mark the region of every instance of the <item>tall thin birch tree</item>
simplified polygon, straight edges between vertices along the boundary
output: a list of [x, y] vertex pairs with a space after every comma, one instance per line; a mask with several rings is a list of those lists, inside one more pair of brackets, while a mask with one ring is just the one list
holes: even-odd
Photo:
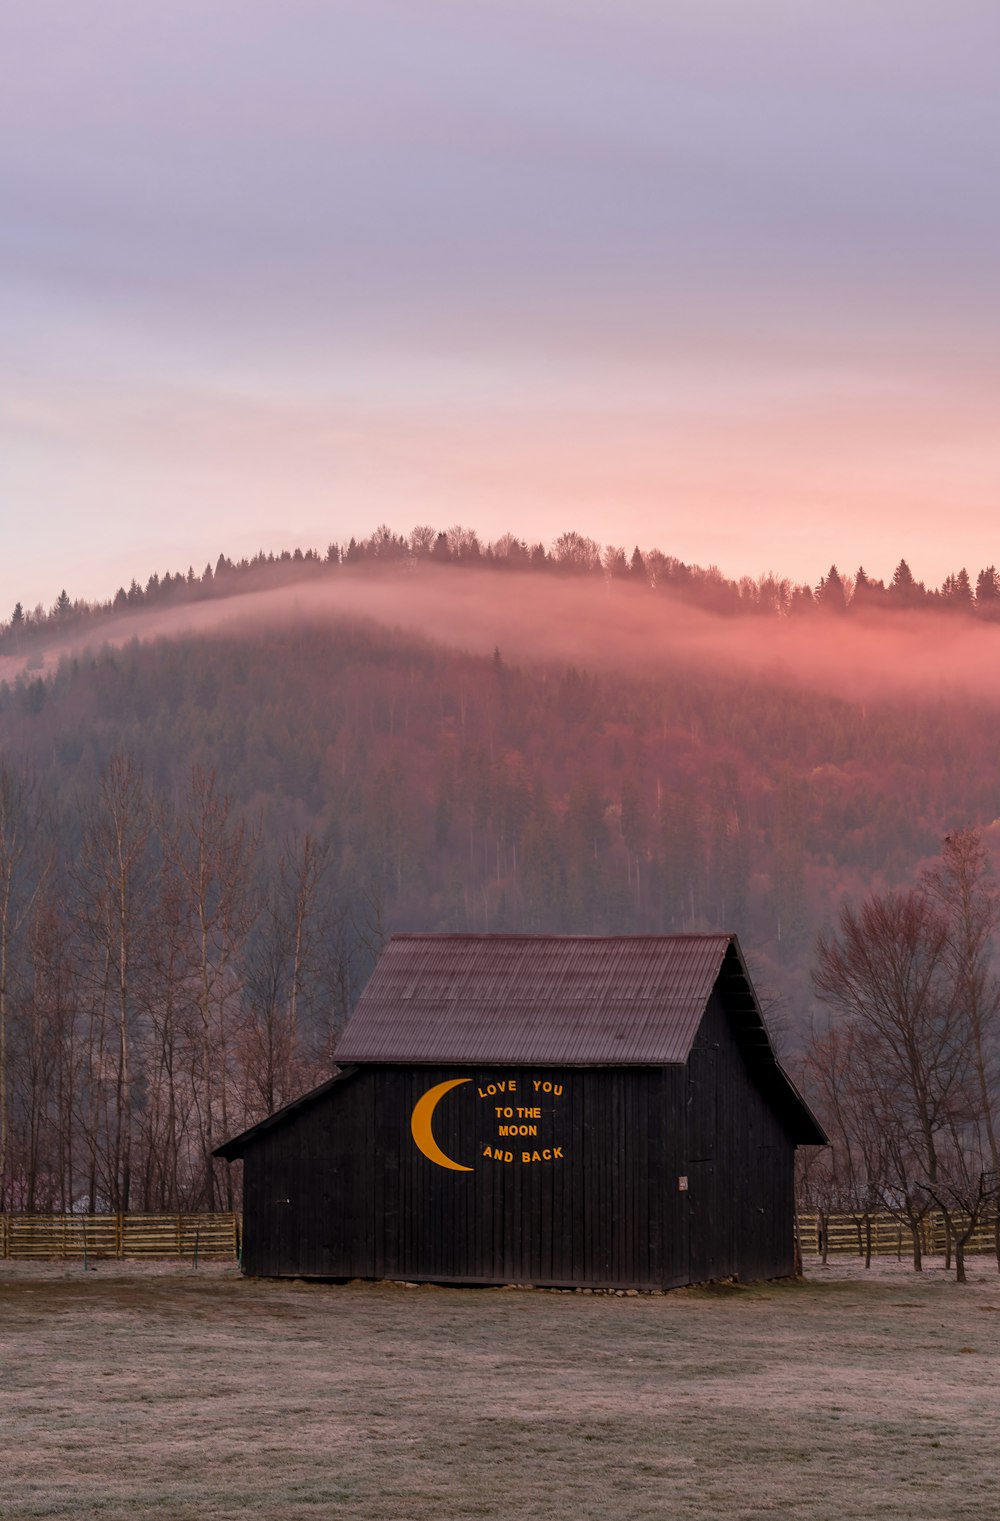
[[10, 1009], [14, 948], [31, 912], [45, 869], [33, 856], [38, 842], [40, 821], [34, 786], [0, 760], [0, 1211], [4, 1208], [9, 1196], [8, 1159], [10, 1136], [10, 1098], [11, 1082], [9, 1045]]

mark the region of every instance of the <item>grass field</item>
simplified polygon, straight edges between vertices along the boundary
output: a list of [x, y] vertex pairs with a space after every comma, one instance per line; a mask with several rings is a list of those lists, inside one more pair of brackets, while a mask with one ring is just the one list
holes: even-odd
[[0, 1515], [7, 1521], [28, 1517], [158, 1518], [168, 1521], [350, 1517], [363, 1521], [535, 1521], [577, 1518], [793, 1518], [797, 1521], [987, 1518], [1000, 1516], [1000, 1279], [987, 1259], [976, 1259], [968, 1287], [956, 1287], [936, 1263], [921, 1279], [893, 1261], [866, 1275], [852, 1262], [810, 1267], [806, 1282], [623, 1298], [537, 1292], [242, 1281], [232, 1269], [107, 1263], [85, 1274], [79, 1265], [0, 1264]]

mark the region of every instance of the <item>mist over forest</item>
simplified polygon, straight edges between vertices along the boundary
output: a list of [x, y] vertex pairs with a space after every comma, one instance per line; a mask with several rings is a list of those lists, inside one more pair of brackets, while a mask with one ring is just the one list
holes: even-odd
[[[99, 608], [61, 601], [8, 623], [0, 635], [0, 759], [7, 789], [0, 813], [8, 838], [0, 865], [8, 1052], [22, 1052], [9, 1093], [7, 1180], [18, 1178], [20, 1206], [71, 1205], [89, 1169], [88, 1200], [168, 1208], [226, 1203], [210, 1147], [330, 1073], [332, 1042], [391, 931], [650, 933], [723, 929], [737, 932], [792, 1062], [810, 1026], [815, 937], [832, 926], [841, 901], [916, 881], [951, 829], [976, 828], [990, 854], [1000, 851], [1000, 637], [985, 571], [967, 596], [881, 586], [827, 575], [808, 599], [783, 582], [739, 583], [650, 555], [616, 558], [574, 535], [575, 563], [560, 567], [560, 551], [473, 555], [432, 534], [419, 549], [386, 535], [327, 555], [299, 554], [139, 584]], [[113, 916], [112, 826], [124, 825], [133, 851], [128, 957]], [[80, 1109], [71, 1141], [53, 1118], [61, 1104]], [[194, 883], [206, 859], [216, 875], [200, 901]], [[19, 818], [19, 856], [8, 837]]]

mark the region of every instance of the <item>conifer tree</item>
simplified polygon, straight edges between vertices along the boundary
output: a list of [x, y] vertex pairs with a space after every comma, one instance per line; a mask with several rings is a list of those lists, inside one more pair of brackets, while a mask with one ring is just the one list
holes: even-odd
[[979, 611], [992, 615], [996, 613], [1000, 604], [1000, 577], [994, 565], [989, 565], [980, 571], [977, 578], [975, 593], [976, 606]]
[[891, 589], [893, 600], [899, 607], [911, 607], [916, 600], [917, 586], [910, 569], [905, 559], [901, 559], [897, 566], [892, 578]]
[[839, 615], [847, 611], [847, 602], [844, 584], [835, 564], [832, 564], [825, 578], [821, 578], [816, 594], [816, 600], [824, 610]]

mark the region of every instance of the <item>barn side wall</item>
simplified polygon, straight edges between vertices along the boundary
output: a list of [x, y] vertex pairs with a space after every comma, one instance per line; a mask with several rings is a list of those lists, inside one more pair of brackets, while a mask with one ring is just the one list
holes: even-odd
[[[689, 1282], [688, 1200], [677, 1187], [678, 1160], [685, 1152], [687, 1079], [684, 1068], [618, 1069], [417, 1069], [363, 1068], [299, 1115], [262, 1135], [245, 1152], [244, 1268], [249, 1274], [420, 1279], [450, 1282], [526, 1282], [549, 1285], [658, 1287]], [[439, 1166], [416, 1148], [409, 1128], [414, 1105], [431, 1087], [461, 1075], [470, 1080], [442, 1097], [433, 1114], [433, 1137], [446, 1155], [474, 1169], [464, 1173]], [[540, 1109], [535, 1136], [504, 1136], [502, 1109]], [[515, 1081], [517, 1090], [489, 1091]]]
[[714, 993], [698, 1031], [688, 1063], [688, 1158], [691, 1282], [737, 1276], [745, 1281], [791, 1275], [794, 1270], [794, 1142], [754, 1078], [720, 998]]
[[[726, 1276], [767, 1277], [792, 1272], [793, 1147], [752, 1081], [720, 1003], [713, 997], [687, 1068], [569, 1069], [363, 1067], [298, 1114], [255, 1139], [245, 1151], [244, 1269], [252, 1275], [385, 1278], [478, 1283], [526, 1282], [545, 1285], [655, 1288]], [[433, 1142], [470, 1172], [448, 1169], [431, 1160], [415, 1146], [409, 1125], [414, 1107], [427, 1090], [457, 1077], [468, 1079], [441, 1096], [433, 1112]], [[503, 1134], [506, 1120], [536, 1128], [533, 1136]]]

